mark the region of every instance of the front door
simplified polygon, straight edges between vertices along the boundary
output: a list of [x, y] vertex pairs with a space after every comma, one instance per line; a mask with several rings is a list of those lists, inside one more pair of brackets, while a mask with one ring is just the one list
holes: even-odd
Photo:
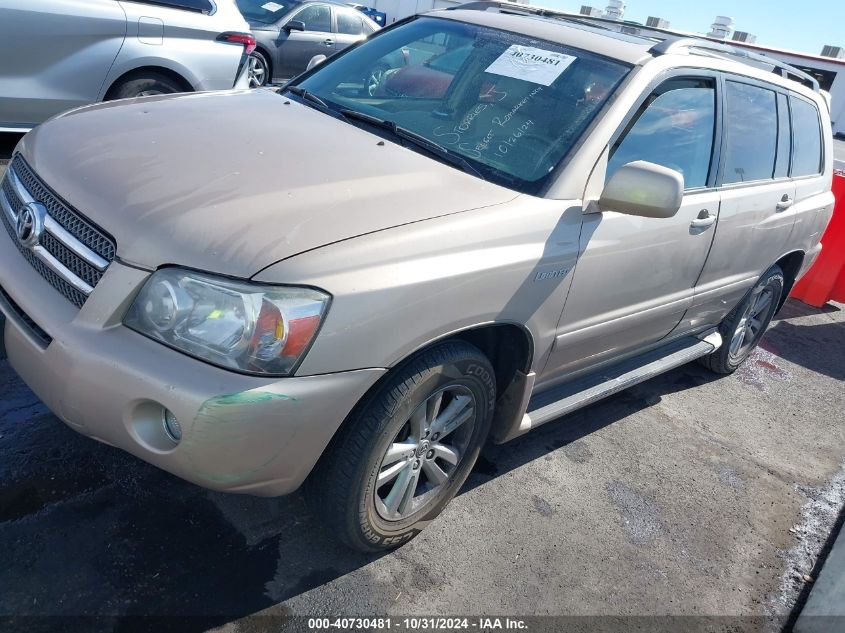
[[610, 211], [584, 214], [580, 242], [580, 255], [545, 375], [551, 378], [593, 365], [659, 341], [678, 325], [692, 301], [695, 285], [708, 257], [719, 211], [720, 195], [711, 185], [717, 106], [715, 77], [681, 77], [667, 80], [650, 93], [610, 149], [605, 181], [622, 165], [641, 159], [677, 170], [684, 176], [685, 196], [675, 217], [662, 219], [638, 217]]
[[331, 56], [335, 51], [335, 41], [332, 26], [332, 13], [328, 4], [307, 4], [304, 8], [290, 16], [289, 21], [301, 21], [305, 27], [304, 31], [292, 30], [288, 31], [283, 26], [277, 41], [276, 59], [274, 75], [276, 79], [288, 79], [305, 71], [309, 62], [314, 56], [321, 55]]

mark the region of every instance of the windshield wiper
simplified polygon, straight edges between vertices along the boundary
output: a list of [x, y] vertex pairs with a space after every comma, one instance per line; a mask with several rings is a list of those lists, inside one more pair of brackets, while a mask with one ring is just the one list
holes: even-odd
[[315, 104], [328, 111], [333, 111], [331, 107], [321, 98], [305, 89], [298, 86], [292, 86], [285, 86], [283, 90], [289, 91], [293, 94], [298, 96], [305, 100]]
[[338, 112], [348, 119], [358, 120], [388, 131], [400, 139], [407, 141], [413, 145], [439, 157], [449, 163], [459, 167], [464, 171], [484, 180], [486, 179], [468, 160], [424, 136], [398, 125], [393, 121], [384, 119], [351, 109], [342, 109]]

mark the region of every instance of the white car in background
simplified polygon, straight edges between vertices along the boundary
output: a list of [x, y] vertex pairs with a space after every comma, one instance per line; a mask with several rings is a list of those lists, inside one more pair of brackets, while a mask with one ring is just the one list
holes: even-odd
[[255, 45], [255, 39], [233, 0], [19, 0], [0, 0], [0, 131], [25, 131], [65, 110], [98, 101], [180, 92], [248, 87], [247, 60]]

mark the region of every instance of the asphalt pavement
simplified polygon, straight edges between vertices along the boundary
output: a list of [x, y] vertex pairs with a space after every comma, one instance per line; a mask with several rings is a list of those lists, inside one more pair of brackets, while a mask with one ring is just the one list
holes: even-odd
[[[55, 418], [18, 378], [5, 361], [0, 361], [0, 630], [130, 630], [133, 616], [191, 616], [179, 622], [179, 630], [251, 631], [275, 621], [252, 617], [279, 615], [542, 615], [642, 617], [640, 631], [679, 615], [715, 630], [777, 630], [805, 599], [821, 552], [845, 499], [845, 305], [816, 309], [791, 300], [779, 315], [760, 348], [734, 376], [717, 377], [695, 364], [682, 367], [500, 447], [488, 447], [460, 495], [420, 537], [393, 553], [372, 557], [347, 551], [320, 528], [298, 494], [276, 500], [212, 493], [176, 479], [118, 450], [76, 434]], [[45, 616], [95, 616], [96, 620], [58, 620]]]

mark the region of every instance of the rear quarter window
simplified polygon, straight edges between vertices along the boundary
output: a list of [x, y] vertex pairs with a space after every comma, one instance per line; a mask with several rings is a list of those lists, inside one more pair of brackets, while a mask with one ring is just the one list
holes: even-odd
[[793, 151], [791, 176], [796, 177], [821, 174], [822, 149], [821, 132], [819, 114], [817, 107], [809, 102], [795, 97], [790, 97], [790, 106], [792, 115], [793, 135]]

